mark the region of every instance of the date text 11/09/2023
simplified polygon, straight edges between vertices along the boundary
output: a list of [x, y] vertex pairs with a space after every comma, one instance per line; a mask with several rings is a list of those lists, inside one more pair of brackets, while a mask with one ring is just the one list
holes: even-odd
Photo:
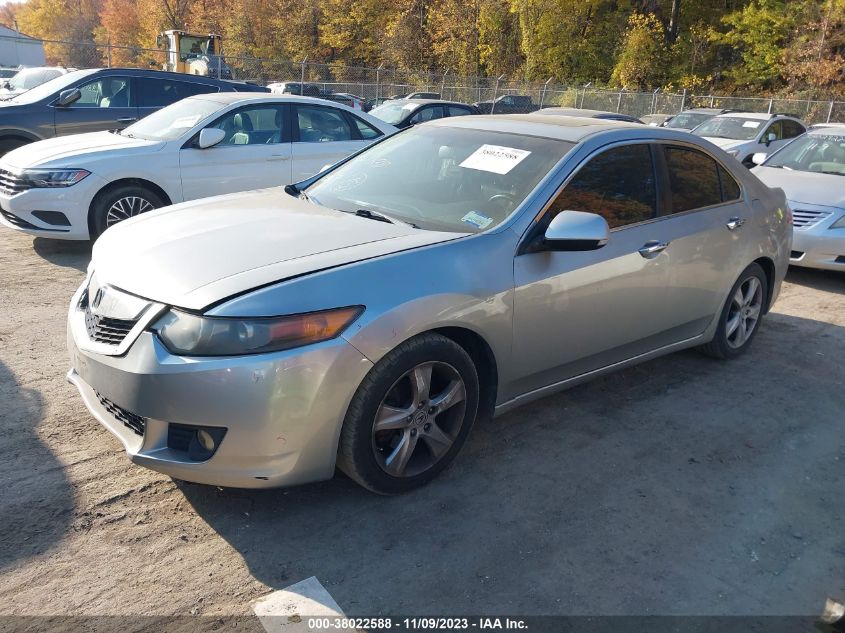
[[474, 618], [458, 617], [417, 617], [403, 618], [381, 617], [369, 618], [365, 617], [355, 618], [308, 618], [307, 623], [308, 628], [313, 631], [362, 630], [374, 631], [395, 630], [428, 630], [432, 631], [459, 630], [525, 630], [529, 627], [524, 620], [518, 618], [496, 617], [478, 617]]

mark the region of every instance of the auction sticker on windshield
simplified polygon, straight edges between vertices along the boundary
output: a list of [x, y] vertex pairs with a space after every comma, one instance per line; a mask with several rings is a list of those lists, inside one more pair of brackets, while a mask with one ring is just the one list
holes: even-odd
[[500, 146], [484, 144], [463, 161], [460, 166], [466, 168], [490, 172], [503, 175], [508, 173], [531, 153], [530, 151]]

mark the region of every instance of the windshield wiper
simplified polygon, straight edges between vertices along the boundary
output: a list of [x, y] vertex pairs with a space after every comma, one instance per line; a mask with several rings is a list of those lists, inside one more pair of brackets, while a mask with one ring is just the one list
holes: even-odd
[[396, 223], [396, 221], [383, 214], [369, 210], [365, 209], [358, 209], [352, 212], [356, 216], [378, 221], [394, 224]]

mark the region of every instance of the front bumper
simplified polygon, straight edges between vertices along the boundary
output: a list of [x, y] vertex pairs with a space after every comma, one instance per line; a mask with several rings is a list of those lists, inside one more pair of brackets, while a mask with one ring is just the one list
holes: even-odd
[[[84, 179], [70, 187], [56, 188], [34, 188], [12, 195], [0, 191], [0, 224], [12, 229], [36, 236], [55, 239], [76, 240], [89, 240], [88, 213], [92, 199], [108, 182], [95, 174], [91, 174]], [[69, 226], [51, 224], [34, 215], [33, 211], [60, 212], [69, 220]]]
[[795, 228], [793, 232], [793, 239], [790, 265], [827, 270], [845, 271], [845, 228], [832, 229], [829, 227], [844, 216], [842, 212], [832, 214], [819, 222], [806, 228]]
[[[90, 351], [84, 324], [76, 315], [79, 292], [71, 305], [68, 326], [68, 343], [72, 366], [67, 379], [76, 386], [91, 414], [121, 441], [132, 462], [179, 479], [228, 487], [259, 488], [298, 484], [326, 479], [333, 475], [340, 427], [353, 394], [373, 364], [342, 338], [283, 352], [228, 358], [184, 358], [171, 355], [152, 332], [142, 331], [123, 355], [105, 355]], [[191, 461], [187, 452], [168, 448], [168, 425], [174, 424], [227, 428], [226, 434], [213, 456], [205, 461]], [[115, 405], [129, 414], [144, 419], [142, 433], [114, 413]]]

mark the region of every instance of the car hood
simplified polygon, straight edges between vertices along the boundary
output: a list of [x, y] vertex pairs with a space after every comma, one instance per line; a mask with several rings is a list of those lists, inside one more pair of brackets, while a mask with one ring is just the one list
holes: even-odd
[[735, 148], [750, 142], [750, 141], [731, 139], [715, 137], [708, 137], [704, 137], [708, 141], [716, 145], [724, 150], [727, 150]]
[[130, 138], [109, 132], [94, 132], [53, 138], [27, 144], [6, 154], [2, 160], [3, 164], [17, 169], [38, 166], [86, 167], [86, 162], [94, 159], [107, 158], [112, 154], [119, 153], [123, 158], [129, 153], [145, 153], [157, 151], [164, 147], [164, 142]]
[[840, 208], [845, 208], [845, 176], [801, 171], [770, 167], [764, 165], [753, 168], [752, 172], [765, 184], [770, 187], [777, 187], [783, 189], [790, 203], [805, 204]]
[[359, 261], [462, 237], [470, 234], [419, 230], [410, 226], [370, 220], [322, 207], [288, 196], [280, 187], [193, 201], [154, 211], [113, 226], [94, 245], [91, 268], [96, 271], [98, 281], [151, 300], [192, 310], [200, 310], [231, 296], [279, 281]]

